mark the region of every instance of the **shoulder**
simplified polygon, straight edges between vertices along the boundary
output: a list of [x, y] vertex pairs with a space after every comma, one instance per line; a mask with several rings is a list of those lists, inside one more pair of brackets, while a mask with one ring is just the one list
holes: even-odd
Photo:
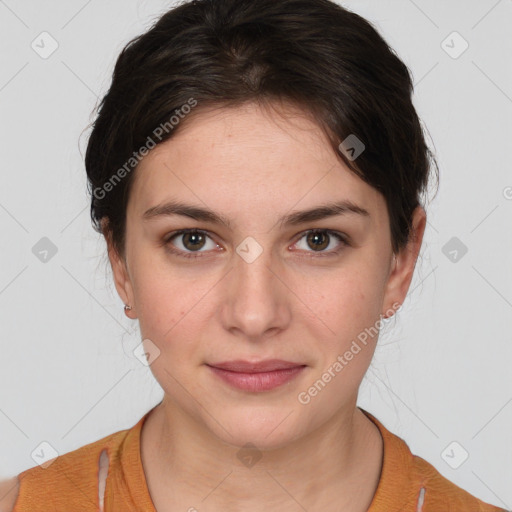
[[[124, 440], [129, 429], [125, 429], [114, 433], [47, 461], [43, 464], [32, 467], [18, 474], [17, 497], [12, 497], [13, 491], [7, 497], [6, 507], [9, 512], [42, 512], [47, 510], [50, 503], [57, 510], [65, 509], [88, 510], [92, 501], [98, 498], [98, 473], [100, 465], [100, 455], [106, 451], [110, 462], [117, 460]], [[14, 485], [13, 478], [10, 485]], [[4, 511], [0, 505], [0, 512]], [[15, 504], [16, 508], [12, 509]]]
[[12, 512], [18, 495], [19, 489], [19, 481], [17, 476], [4, 480], [0, 481], [0, 512]]
[[379, 512], [383, 510], [394, 510], [397, 506], [402, 510], [414, 510], [420, 512], [459, 512], [463, 511], [472, 512], [507, 512], [506, 510], [482, 501], [446, 478], [430, 463], [421, 457], [412, 453], [406, 441], [386, 428], [383, 423], [370, 413], [362, 409], [365, 414], [373, 421], [380, 431], [384, 442], [383, 459], [380, 481], [369, 512]]
[[436, 512], [442, 509], [455, 512], [461, 510], [470, 510], [476, 512], [507, 512], [503, 509], [485, 502], [479, 499], [443, 476], [434, 466], [424, 459], [416, 455], [412, 455], [412, 467], [411, 469], [416, 486], [420, 491], [419, 501], [423, 504], [422, 512]]

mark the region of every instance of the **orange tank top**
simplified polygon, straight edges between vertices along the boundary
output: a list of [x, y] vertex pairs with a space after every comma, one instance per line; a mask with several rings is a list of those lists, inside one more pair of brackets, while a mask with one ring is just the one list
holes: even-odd
[[[143, 424], [151, 409], [131, 428], [117, 432], [58, 457], [46, 468], [37, 466], [22, 472], [18, 475], [20, 484], [18, 497], [13, 512], [100, 512], [157, 512], [148, 490], [140, 454], [140, 435]], [[379, 483], [368, 512], [507, 512], [506, 510], [481, 501], [445, 478], [427, 461], [412, 454], [407, 444], [400, 438], [386, 429], [373, 415], [361, 409], [377, 426], [383, 438], [383, 462]]]

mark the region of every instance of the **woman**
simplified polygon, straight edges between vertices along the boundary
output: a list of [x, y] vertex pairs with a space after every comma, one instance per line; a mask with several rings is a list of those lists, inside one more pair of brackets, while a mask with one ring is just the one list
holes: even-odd
[[407, 68], [366, 20], [327, 0], [198, 0], [170, 10], [147, 32], [128, 44], [118, 58], [110, 90], [102, 101], [87, 148], [86, 165], [91, 194], [91, 215], [95, 228], [105, 236], [116, 287], [129, 317], [139, 321], [147, 363], [164, 391], [164, 399], [133, 426], [54, 459], [45, 467], [30, 468], [11, 481], [4, 510], [207, 511], [227, 510], [342, 511], [499, 511], [445, 479], [432, 465], [411, 453], [406, 443], [386, 429], [373, 415], [356, 406], [359, 387], [372, 358], [383, 319], [393, 316], [406, 298], [423, 237], [427, 215], [420, 201], [432, 175], [432, 158], [411, 100], [412, 84]]

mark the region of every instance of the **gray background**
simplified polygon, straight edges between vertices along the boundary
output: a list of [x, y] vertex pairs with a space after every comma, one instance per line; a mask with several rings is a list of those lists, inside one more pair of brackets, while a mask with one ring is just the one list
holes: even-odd
[[[154, 0], [68, 1], [0, 0], [0, 105], [2, 150], [0, 200], [0, 301], [2, 357], [0, 364], [0, 477], [11, 476], [36, 464], [30, 454], [45, 440], [62, 454], [134, 424], [149, 408], [160, 401], [162, 391], [150, 372], [131, 352], [140, 342], [137, 323], [125, 317], [108, 269], [104, 243], [90, 225], [83, 156], [93, 107], [109, 85], [115, 58], [128, 40], [148, 27], [172, 3]], [[412, 70], [416, 87], [415, 104], [433, 139], [441, 173], [440, 192], [427, 208], [429, 219], [421, 256], [408, 297], [397, 319], [388, 324], [362, 386], [359, 403], [409, 444], [411, 450], [433, 464], [445, 477], [486, 501], [512, 510], [512, 381], [510, 367], [512, 352], [512, 175], [509, 155], [512, 131], [512, 1], [371, 0], [342, 3], [371, 21]], [[44, 30], [59, 44], [56, 52], [44, 59], [31, 47], [33, 41], [48, 52], [51, 42]], [[455, 440], [470, 456], [455, 470], [446, 462], [460, 462], [460, 448], [444, 451]], [[47, 237], [58, 251], [42, 261], [37, 249], [49, 244]], [[461, 55], [465, 40], [470, 45]]]

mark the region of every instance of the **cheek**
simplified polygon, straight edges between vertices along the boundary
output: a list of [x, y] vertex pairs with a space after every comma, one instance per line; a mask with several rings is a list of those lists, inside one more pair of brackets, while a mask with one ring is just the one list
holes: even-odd
[[375, 288], [375, 284], [379, 280], [374, 280], [370, 274], [358, 274], [352, 273], [349, 277], [330, 280], [329, 291], [318, 298], [315, 311], [325, 324], [329, 326], [328, 336], [322, 336], [322, 343], [317, 345], [319, 357], [318, 378], [323, 382], [329, 382], [327, 392], [323, 394], [323, 400], [330, 401], [348, 400], [357, 390], [371, 362], [379, 335], [380, 301], [381, 291]]
[[176, 280], [172, 281], [148, 277], [137, 287], [137, 310], [141, 339], [152, 341], [148, 345], [155, 355], [151, 364], [151, 370], [156, 379], [166, 391], [176, 387], [177, 381], [181, 382], [183, 378], [183, 372], [187, 372], [196, 359], [200, 358], [199, 347], [197, 342], [204, 327], [201, 322], [201, 308], [197, 298], [189, 291], [185, 294], [181, 286], [176, 286]]
[[318, 357], [318, 378], [325, 382], [330, 382], [327, 393], [322, 393], [324, 400], [343, 400], [356, 392], [371, 362], [378, 338], [382, 296], [382, 279], [379, 279], [378, 272], [370, 266], [365, 266], [335, 273], [325, 280], [322, 293], [309, 293], [308, 302], [317, 317], [308, 321], [313, 339], [322, 340], [315, 345]]
[[329, 328], [326, 332], [332, 334], [337, 338], [357, 335], [360, 330], [376, 322], [380, 315], [384, 293], [381, 275], [372, 267], [355, 268], [346, 266], [348, 268], [321, 276], [312, 277], [302, 282], [302, 295], [307, 298], [305, 302], [323, 324]]
[[203, 276], [198, 276], [191, 272], [187, 272], [158, 261], [146, 259], [144, 263], [136, 262], [137, 274], [133, 277], [134, 291], [137, 302], [137, 314], [142, 337], [151, 339], [161, 350], [167, 353], [172, 352], [174, 357], [178, 357], [179, 353], [193, 351], [193, 341], [199, 339], [205, 327], [205, 323], [211, 314], [210, 293], [215, 284], [215, 278], [207, 279]]
[[172, 336], [175, 330], [181, 328], [184, 323], [180, 321], [191, 307], [186, 306], [191, 302], [190, 289], [181, 280], [163, 271], [161, 265], [155, 265], [151, 260], [144, 263], [136, 263], [134, 267], [138, 270], [133, 278], [134, 292], [137, 302], [137, 314], [142, 336], [146, 338], [155, 339], [155, 343], [161, 344], [167, 336]]

